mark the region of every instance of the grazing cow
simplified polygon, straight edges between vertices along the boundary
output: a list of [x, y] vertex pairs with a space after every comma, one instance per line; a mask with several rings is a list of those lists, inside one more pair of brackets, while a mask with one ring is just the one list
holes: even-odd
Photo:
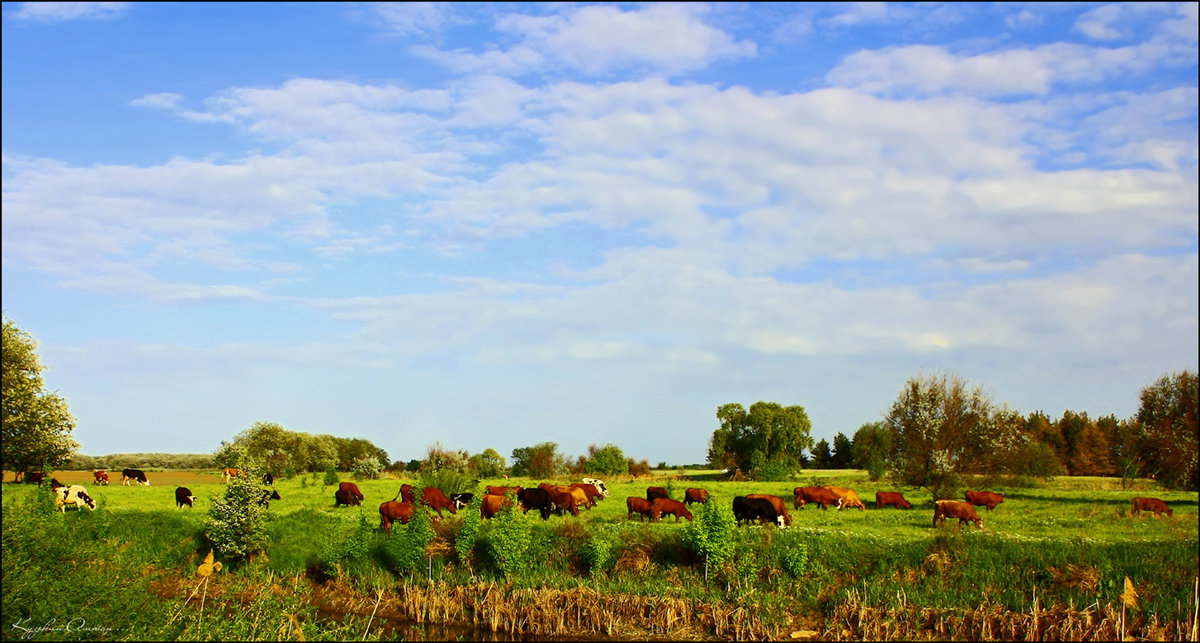
[[796, 487], [794, 490], [794, 498], [793, 503], [795, 508], [803, 509], [806, 504], [810, 502], [818, 504], [824, 511], [831, 503], [841, 508], [842, 499], [831, 491], [823, 487]]
[[651, 517], [652, 511], [652, 503], [640, 497], [630, 496], [627, 499], [628, 518], [637, 513], [642, 521], [647, 517]]
[[876, 507], [879, 509], [888, 506], [894, 506], [898, 508], [911, 509], [911, 504], [903, 496], [901, 492], [894, 492], [876, 491]]
[[555, 505], [555, 514], [562, 515], [563, 511], [568, 511], [574, 516], [579, 516], [578, 500], [574, 493], [567, 491], [563, 491], [556, 487], [552, 486], [549, 488], [542, 488], [549, 495], [551, 502]]
[[517, 492], [517, 498], [524, 512], [526, 512], [532, 509], [538, 510], [544, 520], [548, 520], [549, 514], [554, 508], [554, 504], [549, 494], [549, 492], [541, 488], [527, 488]]
[[849, 507], [856, 507], [865, 512], [865, 506], [854, 491], [848, 488], [835, 486], [824, 487], [832, 492], [842, 500], [838, 509], [840, 511]]
[[102, 470], [97, 470], [93, 472], [94, 478], [94, 484], [105, 486], [109, 485], [109, 477], [108, 473]]
[[415, 489], [412, 485], [405, 483], [400, 487], [400, 497], [402, 502], [415, 502]]
[[[538, 486], [550, 492], [567, 493], [573, 497], [575, 508], [584, 507], [590, 510], [594, 504], [583, 490], [577, 487], [560, 485], [552, 485], [548, 483], [542, 483]], [[567, 508], [564, 506], [559, 506], [557, 511], [561, 514], [561, 510]], [[573, 515], [577, 515], [577, 511], [573, 511]]]
[[361, 499], [348, 489], [338, 489], [335, 493], [335, 508], [342, 505], [349, 506], [361, 506]]
[[397, 520], [402, 524], [407, 524], [411, 519], [416, 506], [411, 502], [398, 502], [393, 500], [391, 501], [386, 501], [380, 505], [379, 510], [381, 517], [381, 526], [385, 532], [390, 534], [390, 525]]
[[451, 514], [456, 514], [456, 510], [455, 503], [448, 498], [440, 489], [431, 486], [423, 488], [421, 502], [432, 509], [436, 510], [440, 518], [442, 515], [442, 509], [448, 509]]
[[1132, 500], [1131, 516], [1137, 516], [1143, 511], [1152, 511], [1156, 517], [1165, 512], [1168, 516], [1173, 516], [1173, 510], [1163, 501], [1157, 498], [1135, 497]]
[[652, 501], [656, 498], [669, 498], [669, 495], [666, 489], [662, 487], [647, 487], [646, 498], [648, 501]]
[[676, 524], [682, 516], [691, 522], [693, 520], [693, 516], [684, 503], [667, 498], [656, 498], [651, 504], [651, 516], [652, 522], [658, 522], [661, 514], [674, 515]]
[[510, 491], [515, 494], [519, 493], [524, 488], [520, 486], [490, 486], [486, 486], [486, 494], [490, 495], [503, 496], [507, 495]]
[[269, 509], [269, 500], [282, 500], [277, 490], [262, 490], [262, 495], [259, 501], [259, 505]]
[[983, 519], [979, 517], [972, 504], [950, 500], [938, 500], [935, 504], [935, 511], [933, 519], [933, 526], [943, 525], [946, 517], [959, 519], [959, 529], [964, 523], [974, 522], [982, 531], [983, 527]]
[[357, 500], [358, 505], [365, 497], [354, 482], [341, 482], [339, 485], [339, 491], [345, 491]]
[[470, 505], [473, 501], [474, 497], [474, 493], [454, 493], [456, 494], [451, 494], [449, 498], [454, 505], [456, 509], [461, 509]]
[[269, 472], [263, 474], [263, 485], [269, 485], [273, 486], [274, 480], [274, 476]]
[[605, 496], [593, 485], [589, 483], [573, 483], [569, 486], [580, 489], [585, 493], [587, 500], [591, 506], [595, 505], [597, 501], [604, 499]]
[[68, 486], [54, 478], [52, 476], [51, 485], [52, 490], [56, 490], [63, 487]]
[[175, 491], [175, 500], [176, 498], [177, 509], [181, 508], [185, 505], [190, 508], [194, 508], [195, 497], [189, 489], [185, 487], [177, 487]]
[[750, 522], [756, 520], [765, 525], [768, 521], [773, 522], [780, 528], [784, 527], [784, 517], [776, 511], [771, 502], [763, 498], [752, 498], [744, 496], [736, 496], [733, 500], [733, 512], [739, 527], [744, 522]]
[[582, 483], [593, 485], [606, 499], [609, 495], [609, 491], [602, 480], [594, 478], [582, 478]]
[[747, 494], [746, 498], [757, 498], [766, 500], [770, 502], [776, 513], [784, 518], [784, 522], [781, 527], [791, 526], [792, 522], [792, 518], [786, 508], [784, 500], [777, 496], [765, 494]]
[[489, 494], [485, 494], [482, 500], [481, 511], [481, 517], [484, 519], [490, 519], [500, 512], [504, 507], [511, 506], [512, 501], [509, 497]]
[[965, 492], [965, 499], [968, 504], [979, 506], [987, 506], [989, 511], [993, 509], [1004, 500], [1004, 494], [1001, 494], [988, 491], [971, 491], [969, 490]]
[[222, 469], [223, 483], [228, 483], [230, 479], [238, 476], [239, 470], [235, 468], [230, 467], [226, 467]]
[[41, 471], [36, 471], [27, 473], [24, 482], [31, 484], [38, 484], [40, 487], [44, 480], [45, 473]]
[[79, 485], [71, 485], [58, 488], [55, 491], [55, 503], [65, 515], [66, 505], [72, 505], [77, 509], [81, 509], [85, 506], [94, 511], [97, 502], [89, 496], [83, 486]]
[[707, 503], [709, 499], [709, 494], [705, 489], [699, 488], [688, 488], [685, 492], [685, 504], [700, 503]]
[[122, 471], [122, 482], [123, 486], [128, 485], [131, 481], [137, 484], [142, 484], [149, 486], [150, 484], [144, 472], [138, 469], [127, 468]]

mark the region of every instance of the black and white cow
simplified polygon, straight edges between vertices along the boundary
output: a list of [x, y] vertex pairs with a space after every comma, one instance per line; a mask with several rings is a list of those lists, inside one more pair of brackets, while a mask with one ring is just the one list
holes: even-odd
[[77, 509], [81, 509], [85, 506], [94, 511], [97, 502], [89, 496], [83, 486], [79, 485], [71, 485], [58, 488], [55, 491], [55, 503], [64, 514], [67, 505], [72, 505]]
[[274, 481], [274, 476], [269, 472], [263, 473], [263, 485], [273, 485]]
[[594, 478], [582, 478], [581, 482], [595, 486], [597, 490], [607, 498], [609, 496], [609, 492], [602, 480]]
[[195, 497], [189, 489], [185, 487], [177, 487], [175, 491], [175, 497], [177, 505], [177, 508], [181, 508], [185, 505], [190, 508], [194, 508]]
[[122, 482], [123, 486], [128, 485], [130, 481], [148, 486], [150, 485], [145, 473], [139, 469], [125, 468], [122, 473]]
[[450, 495], [450, 499], [454, 504], [456, 509], [462, 509], [470, 505], [474, 498], [474, 493], [456, 493]]
[[282, 500], [277, 490], [262, 490], [262, 496], [259, 501], [259, 505], [269, 509], [269, 500]]

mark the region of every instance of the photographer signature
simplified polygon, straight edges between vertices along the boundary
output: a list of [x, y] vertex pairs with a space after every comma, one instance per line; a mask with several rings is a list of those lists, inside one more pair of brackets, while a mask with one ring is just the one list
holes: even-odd
[[41, 625], [31, 625], [32, 618], [23, 618], [12, 625], [12, 629], [21, 631], [20, 639], [27, 640], [40, 633], [49, 632], [111, 632], [114, 628], [98, 626], [88, 626], [84, 618], [75, 618], [59, 625], [57, 619], [52, 618]]

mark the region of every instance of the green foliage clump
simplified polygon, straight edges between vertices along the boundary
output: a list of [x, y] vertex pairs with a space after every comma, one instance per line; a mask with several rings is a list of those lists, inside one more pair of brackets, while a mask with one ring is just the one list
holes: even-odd
[[602, 572], [608, 567], [613, 557], [613, 540], [605, 530], [601, 529], [593, 533], [584, 543], [579, 552], [580, 558], [592, 575]]
[[[392, 570], [401, 574], [410, 574], [420, 569], [426, 549], [436, 536], [430, 509], [425, 504], [417, 503], [414, 509], [412, 517], [406, 526], [394, 521], [391, 527], [391, 534], [384, 547], [385, 557]], [[419, 497], [421, 492], [419, 488], [414, 491]]]
[[808, 545], [795, 534], [780, 534], [778, 546], [781, 566], [793, 576], [798, 578], [802, 576], [806, 569], [808, 561]]
[[341, 539], [329, 538], [325, 540], [317, 558], [321, 572], [329, 576], [336, 576], [337, 563], [343, 560], [351, 562], [365, 559], [369, 554], [377, 525], [364, 514], [360, 518], [358, 524], [353, 532]]
[[497, 478], [503, 475], [507, 466], [505, 458], [492, 448], [487, 448], [480, 454], [476, 454], [470, 457], [469, 462], [469, 470], [475, 475], [484, 478]]
[[750, 472], [749, 479], [760, 481], [780, 482], [789, 480], [794, 468], [779, 460], [768, 460]]
[[587, 474], [594, 475], [619, 475], [628, 473], [629, 468], [628, 461], [619, 447], [612, 444], [608, 444], [600, 448], [595, 445], [589, 446], [589, 454], [584, 469]]
[[333, 465], [328, 465], [325, 471], [323, 484], [327, 486], [337, 484], [339, 483], [337, 472]]
[[417, 483], [413, 486], [426, 487], [433, 487], [441, 490], [447, 497], [454, 493], [473, 492], [478, 485], [469, 473], [452, 469], [438, 469], [440, 470], [424, 471], [419, 474]]
[[378, 479], [382, 470], [382, 465], [376, 457], [372, 456], [367, 456], [356, 461], [351, 468], [351, 472], [352, 476], [358, 479]]
[[512, 505], [504, 507], [491, 521], [490, 529], [486, 537], [487, 547], [492, 563], [506, 577], [510, 578], [519, 574], [527, 567], [532, 538], [532, 521], [514, 502]]
[[461, 514], [463, 517], [455, 541], [455, 549], [459, 563], [464, 566], [470, 565], [482, 524], [482, 517], [481, 513], [483, 494], [476, 494], [471, 503]]
[[705, 558], [709, 565], [720, 565], [733, 553], [735, 545], [734, 534], [737, 524], [731, 508], [714, 497], [710, 497], [708, 502], [700, 504], [693, 512], [694, 516], [693, 520], [685, 525], [682, 536], [684, 544], [695, 553]]
[[258, 469], [254, 464], [243, 459], [242, 469], [245, 474], [229, 479], [224, 494], [213, 498], [209, 512], [210, 518], [205, 526], [204, 535], [218, 553], [230, 558], [247, 558], [266, 549], [269, 540], [265, 526], [265, 510], [259, 503], [263, 492], [257, 482], [260, 476]]

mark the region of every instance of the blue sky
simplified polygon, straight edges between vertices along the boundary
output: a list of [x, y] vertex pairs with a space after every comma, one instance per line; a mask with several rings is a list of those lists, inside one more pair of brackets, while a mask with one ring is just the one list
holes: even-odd
[[396, 459], [420, 458], [434, 442], [475, 453], [555, 441], [569, 457], [612, 442], [633, 458], [674, 464], [702, 462], [722, 403], [767, 400], [806, 408], [817, 440], [881, 419], [909, 377], [951, 371], [1017, 411], [1132, 416], [1141, 390], [1164, 374], [1198, 367], [1198, 31], [1196, 3], [854, 4], [4, 3], [3, 8], [3, 312], [39, 341], [48, 386], [68, 398], [83, 453], [207, 452], [261, 419], [297, 431], [369, 438]]

